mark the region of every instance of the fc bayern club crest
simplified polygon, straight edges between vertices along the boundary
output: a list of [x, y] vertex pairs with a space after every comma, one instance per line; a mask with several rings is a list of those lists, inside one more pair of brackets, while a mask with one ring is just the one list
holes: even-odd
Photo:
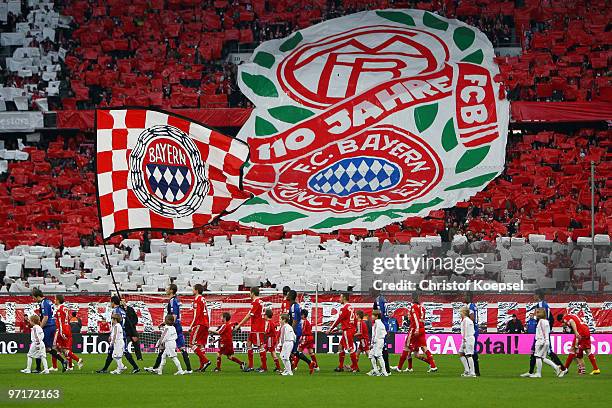
[[194, 213], [201, 205], [208, 192], [209, 183], [205, 175], [205, 166], [201, 159], [201, 155], [191, 137], [176, 127], [165, 125], [158, 125], [146, 129], [139, 135], [136, 144], [129, 157], [130, 178], [133, 191], [142, 204], [156, 213], [165, 216], [175, 218], [185, 217]]
[[355, 227], [378, 228], [410, 216], [424, 216], [434, 209], [450, 207], [480, 191], [503, 170], [510, 104], [501, 96], [492, 44], [480, 31], [459, 21], [447, 19], [426, 11], [393, 9], [362, 12], [327, 21], [297, 32], [284, 39], [265, 42], [256, 49], [250, 62], [239, 67], [239, 87], [257, 107], [237, 137], [248, 142], [251, 151], [250, 163], [244, 178], [244, 187], [259, 197], [226, 217], [253, 226], [284, 225], [287, 230], [313, 230], [319, 232]]
[[425, 142], [403, 130], [392, 126], [373, 128], [352, 139], [337, 142], [314, 154], [289, 163], [281, 169], [279, 179], [270, 193], [278, 202], [291, 204], [306, 210], [317, 211], [330, 210], [341, 213], [352, 212], [360, 208], [383, 208], [392, 203], [407, 203], [430, 191], [441, 180], [443, 168], [439, 158]]

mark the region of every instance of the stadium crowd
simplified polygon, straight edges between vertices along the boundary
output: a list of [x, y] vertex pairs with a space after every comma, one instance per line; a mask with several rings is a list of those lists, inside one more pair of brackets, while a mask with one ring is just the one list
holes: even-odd
[[[2, 45], [10, 56], [0, 74], [0, 106], [9, 109], [85, 109], [101, 106], [139, 105], [169, 108], [251, 106], [236, 86], [237, 66], [227, 59], [229, 53], [253, 50], [261, 41], [285, 37], [297, 29], [328, 19], [367, 9], [393, 7], [430, 9], [448, 17], [456, 17], [483, 30], [496, 46], [521, 46], [522, 56], [497, 58], [509, 100], [576, 101], [611, 100], [609, 9], [604, 2], [531, 0], [500, 3], [488, 0], [380, 1], [355, 0], [347, 1], [304, 0], [296, 3], [280, 0], [208, 1], [204, 3], [193, 0], [136, 0], [128, 5], [116, 0], [68, 0], [51, 2], [24, 1], [7, 9], [6, 21], [2, 20]], [[612, 203], [608, 198], [612, 189], [609, 130], [580, 129], [510, 134], [506, 171], [479, 194], [451, 209], [435, 211], [425, 218], [411, 218], [374, 232], [363, 229], [339, 230], [331, 234], [321, 234], [323, 242], [334, 238], [344, 242], [371, 237], [404, 244], [414, 237], [437, 235], [446, 243], [461, 235], [469, 242], [492, 241], [499, 237], [527, 237], [534, 233], [556, 242], [566, 242], [590, 235], [590, 214], [589, 163], [595, 162], [595, 234], [612, 233]], [[0, 146], [0, 242], [7, 251], [21, 244], [62, 248], [100, 244], [95, 196], [92, 141], [88, 134], [80, 133], [26, 146], [10, 139]], [[293, 236], [279, 227], [264, 229], [246, 228], [235, 223], [221, 221], [199, 231], [177, 236], [153, 232], [146, 240], [140, 232], [110, 240], [118, 246], [123, 238], [135, 238], [145, 242], [150, 238], [182, 243], [209, 242], [216, 236], [266, 236], [272, 241]]]
[[[601, 7], [588, 1], [554, 2], [543, 0], [496, 2], [489, 0], [386, 1], [354, 0], [349, 1], [303, 0], [299, 2], [254, 0], [236, 1], [138, 0], [128, 5], [116, 0], [66, 0], [53, 3], [22, 2], [21, 10], [10, 10], [2, 27], [4, 42], [13, 53], [12, 64], [2, 69], [2, 79], [17, 97], [27, 96], [31, 108], [33, 100], [47, 97], [51, 109], [88, 109], [98, 106], [138, 105], [171, 108], [250, 107], [250, 103], [240, 92], [236, 83], [237, 66], [227, 58], [230, 53], [250, 52], [262, 41], [285, 37], [294, 31], [327, 19], [373, 8], [419, 8], [458, 18], [482, 30], [495, 46], [522, 47], [522, 56], [497, 57], [508, 98], [512, 100], [578, 101], [611, 100], [612, 86], [609, 68], [610, 53], [609, 10], [601, 0]], [[18, 109], [9, 102], [8, 109]], [[12, 94], [3, 99], [13, 101]]]

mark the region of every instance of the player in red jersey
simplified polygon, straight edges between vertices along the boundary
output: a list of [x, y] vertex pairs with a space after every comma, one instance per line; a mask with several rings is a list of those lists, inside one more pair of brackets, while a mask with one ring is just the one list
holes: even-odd
[[[428, 372], [437, 372], [437, 367], [431, 353], [427, 348], [425, 326], [424, 324], [425, 310], [419, 301], [419, 294], [416, 292], [412, 292], [412, 304], [410, 312], [410, 326], [402, 354], [401, 353], [399, 365], [391, 368], [401, 373], [405, 361], [408, 360], [408, 367], [405, 372], [412, 372], [412, 356], [414, 352], [416, 357], [430, 365]], [[419, 350], [422, 351], [423, 354], [419, 354]]]
[[[308, 318], [309, 313], [307, 309], [302, 309], [301, 312], [302, 320], [301, 318], [302, 326], [302, 334], [300, 338], [300, 343], [298, 346], [298, 351], [302, 352], [305, 355], [309, 356], [314, 364], [314, 370], [319, 372], [319, 368], [315, 352], [314, 337], [312, 326]], [[297, 367], [297, 361], [296, 364]]]
[[270, 308], [265, 311], [265, 314], [264, 345], [265, 351], [270, 353], [272, 357], [275, 364], [275, 372], [281, 372], [280, 361], [276, 353], [276, 347], [278, 343], [278, 337], [277, 326], [273, 320], [273, 312]]
[[266, 352], [263, 347], [263, 343], [265, 327], [265, 317], [262, 299], [259, 296], [259, 287], [253, 287], [250, 291], [250, 295], [252, 302], [250, 311], [236, 326], [237, 331], [249, 318], [251, 327], [247, 342], [248, 366], [244, 371], [253, 371], [253, 365], [254, 347], [259, 350], [261, 361], [261, 367], [255, 371], [259, 372], [263, 372], [267, 371], [267, 365]]
[[83, 365], [83, 360], [73, 353], [72, 348], [72, 333], [70, 323], [70, 311], [64, 304], [65, 299], [63, 295], [55, 295], [56, 314], [55, 316], [57, 329], [55, 335], [54, 342], [55, 348], [65, 356], [68, 362], [68, 369], [71, 370], [72, 368], [73, 361], [76, 361], [78, 369], [81, 369]]
[[574, 334], [575, 338], [565, 364], [566, 371], [570, 366], [572, 361], [575, 357], [580, 362], [584, 354], [586, 354], [593, 368], [591, 375], [597, 375], [601, 373], [596, 361], [595, 355], [591, 353], [591, 346], [590, 331], [587, 325], [577, 316], [573, 314], [566, 314], [568, 315], [559, 314], [557, 316], [557, 320], [562, 323], [563, 327], [569, 329]]
[[215, 334], [220, 336], [219, 341], [219, 350], [217, 354], [217, 362], [214, 371], [217, 372], [221, 371], [221, 360], [224, 355], [230, 360], [240, 365], [241, 369], [245, 370], [245, 363], [234, 356], [232, 323], [230, 323], [231, 317], [230, 313], [226, 312], [222, 313], [223, 324], [216, 330], [209, 330], [209, 333]]
[[206, 300], [202, 295], [204, 288], [202, 284], [196, 284], [193, 288], [194, 300], [192, 305], [194, 312], [193, 320], [189, 329], [190, 334], [189, 343], [190, 347], [198, 357], [200, 364], [199, 368], [194, 371], [203, 372], [212, 364], [207, 357], [205, 351], [208, 342], [209, 332], [209, 318]]
[[358, 373], [359, 369], [354, 338], [355, 330], [355, 314], [351, 305], [348, 303], [349, 299], [349, 293], [343, 293], [340, 298], [341, 307], [336, 320], [327, 331], [327, 335], [330, 335], [336, 327], [340, 326], [342, 330], [342, 337], [339, 346], [339, 364], [335, 371], [339, 372], [343, 371], [345, 356], [346, 352], [350, 353], [351, 363], [351, 370]]
[[280, 315], [285, 314], [289, 314], [290, 309], [291, 305], [291, 300], [289, 300], [288, 295], [291, 290], [292, 289], [288, 286], [284, 286], [282, 289], [283, 296], [283, 300], [281, 304], [280, 313]]
[[365, 320], [364, 319], [365, 315], [363, 311], [360, 310], [356, 312], [357, 319], [356, 322], [356, 326], [355, 339], [358, 345], [357, 354], [357, 358], [359, 359], [361, 353], [368, 354], [370, 349], [370, 342], [369, 331]]

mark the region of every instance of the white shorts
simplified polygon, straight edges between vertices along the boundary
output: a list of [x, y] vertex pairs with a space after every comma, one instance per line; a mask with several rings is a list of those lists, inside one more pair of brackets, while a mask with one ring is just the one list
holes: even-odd
[[125, 347], [124, 348], [124, 343], [125, 342], [121, 341], [113, 345], [113, 349], [112, 356], [114, 358], [120, 358], [123, 356]]
[[473, 355], [474, 353], [475, 341], [475, 337], [474, 336], [470, 336], [463, 340], [459, 351], [464, 354], [467, 355]]
[[371, 348], [369, 352], [369, 357], [372, 358], [382, 357], [384, 346], [384, 342], [383, 340], [379, 340], [377, 341], [376, 341], [371, 344]]
[[36, 359], [41, 358], [41, 359], [46, 358], [46, 350], [44, 344], [41, 344], [41, 346], [37, 347], [33, 344], [31, 344], [28, 352], [27, 355], [32, 358]]
[[293, 349], [294, 343], [293, 341], [285, 341], [282, 346], [280, 354], [280, 358], [283, 360], [286, 360], [290, 358]]
[[549, 344], [548, 342], [544, 342], [542, 343], [536, 343], [535, 345], [534, 352], [534, 356], [539, 358], [543, 358], [547, 357], [549, 350]]
[[177, 341], [169, 341], [164, 344], [164, 348], [163, 355], [170, 358], [175, 357], [177, 356], [176, 347], [177, 349], [176, 342]]

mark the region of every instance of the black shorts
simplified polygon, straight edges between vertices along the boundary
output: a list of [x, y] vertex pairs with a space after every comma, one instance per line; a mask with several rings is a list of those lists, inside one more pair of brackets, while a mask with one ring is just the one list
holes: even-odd
[[130, 338], [127, 340], [131, 340], [132, 337], [138, 337], [138, 333], [135, 327], [131, 327], [126, 325], [125, 327], [125, 331], [126, 337]]

